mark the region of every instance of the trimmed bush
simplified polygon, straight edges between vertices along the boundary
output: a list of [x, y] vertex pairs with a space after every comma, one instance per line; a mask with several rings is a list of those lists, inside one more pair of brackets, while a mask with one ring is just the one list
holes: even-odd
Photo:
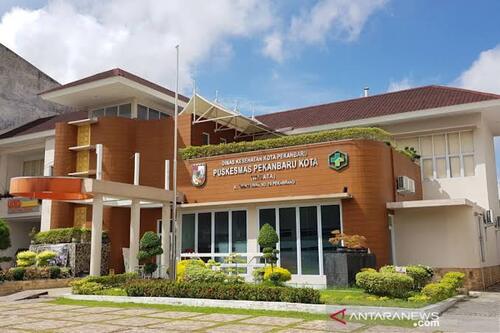
[[97, 292], [110, 289], [122, 287], [127, 281], [138, 278], [138, 275], [135, 273], [125, 273], [123, 274], [119, 274], [103, 276], [89, 276], [79, 280], [73, 281], [69, 284], [71, 285], [73, 294], [79, 294], [86, 295], [97, 294]]
[[465, 278], [465, 274], [460, 272], [447, 272], [440, 281], [440, 283], [448, 283], [452, 285], [455, 290], [459, 288], [462, 288], [464, 283]]
[[[414, 283], [413, 290], [419, 291], [427, 284], [431, 281], [433, 274], [432, 268], [421, 265], [412, 265], [410, 266], [406, 266], [406, 274], [414, 279]], [[380, 273], [396, 273], [394, 265], [388, 265], [380, 268]]]
[[369, 127], [365, 128], [360, 127], [358, 128], [348, 128], [324, 131], [314, 133], [286, 136], [276, 138], [251, 141], [237, 142], [216, 145], [194, 146], [188, 147], [180, 150], [181, 155], [184, 160], [196, 158], [215, 156], [236, 153], [295, 146], [299, 145], [317, 143], [341, 140], [349, 139], [370, 140], [388, 142], [392, 140], [391, 135], [382, 129]]
[[388, 296], [398, 298], [406, 298], [412, 289], [415, 281], [409, 276], [404, 274], [387, 272], [375, 272], [367, 270], [356, 274], [356, 284], [367, 292], [373, 294], [381, 296]]
[[177, 277], [177, 281], [183, 281], [185, 275], [186, 269], [188, 266], [192, 266], [205, 267], [205, 263], [200, 259], [189, 259], [185, 260], [181, 260], [177, 262], [176, 269]]
[[85, 282], [83, 278], [82, 280], [75, 281], [69, 284], [71, 285], [73, 294], [88, 295], [94, 295], [101, 291], [105, 289], [103, 285], [99, 283], [95, 282], [86, 281]]
[[9, 269], [9, 270], [6, 275], [6, 279], [11, 280], [17, 281], [24, 280], [26, 269], [23, 267], [16, 267]]
[[48, 266], [49, 262], [56, 256], [56, 253], [53, 251], [46, 250], [46, 251], [39, 252], [36, 256], [36, 265], [41, 267]]
[[0, 250], [4, 250], [10, 247], [11, 246], [10, 231], [9, 227], [6, 222], [2, 219], [0, 219]]
[[137, 257], [139, 261], [145, 261], [144, 267], [144, 271], [146, 275], [152, 275], [159, 265], [153, 262], [153, 258], [163, 253], [163, 249], [161, 247], [161, 241], [157, 233], [151, 231], [147, 231], [142, 237], [140, 241], [139, 247], [139, 251]]
[[16, 256], [17, 259], [16, 264], [19, 267], [24, 267], [33, 266], [36, 262], [36, 258], [37, 254], [35, 252], [31, 251], [21, 251], [23, 252], [19, 252]]
[[[33, 238], [33, 242], [36, 244], [51, 244], [70, 243], [74, 240], [77, 242], [89, 242], [91, 238], [91, 229], [75, 227], [69, 228], [63, 228], [53, 229], [46, 231], [36, 233]], [[103, 240], [108, 242], [108, 237], [107, 233], [103, 230]]]
[[280, 267], [269, 267], [269, 266], [264, 269], [263, 280], [265, 281], [269, 281], [276, 285], [282, 284], [290, 280], [291, 280], [291, 273], [287, 269]]
[[49, 277], [52, 279], [57, 279], [61, 277], [61, 268], [57, 266], [49, 266], [48, 269], [49, 273]]
[[274, 287], [253, 284], [201, 283], [176, 282], [164, 280], [131, 280], [124, 286], [128, 296], [167, 297], [212, 299], [231, 300], [242, 300], [267, 301], [301, 303], [320, 304], [320, 294], [318, 290], [310, 288]]
[[455, 291], [452, 284], [446, 283], [442, 283], [431, 283], [425, 286], [422, 290], [422, 295], [426, 296], [434, 302], [438, 302], [446, 299], [454, 295]]

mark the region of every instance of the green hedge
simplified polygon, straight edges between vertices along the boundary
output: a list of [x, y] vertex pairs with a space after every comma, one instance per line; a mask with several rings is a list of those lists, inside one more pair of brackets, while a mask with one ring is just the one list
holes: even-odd
[[[411, 265], [409, 266], [405, 266], [407, 275], [413, 278], [414, 282], [413, 290], [420, 291], [424, 286], [430, 282], [433, 276], [433, 272], [431, 267], [420, 265]], [[380, 273], [396, 273], [395, 267], [392, 265], [388, 265], [380, 268]]]
[[236, 284], [218, 283], [200, 283], [178, 282], [162, 280], [131, 280], [125, 286], [125, 290], [128, 296], [167, 297], [190, 298], [229, 300], [242, 300], [265, 301], [284, 302], [320, 304], [320, 294], [318, 290], [310, 288], [274, 287], [243, 283]]
[[373, 270], [366, 270], [356, 274], [356, 284], [367, 292], [373, 294], [381, 296], [388, 296], [398, 298], [407, 298], [413, 288], [414, 284], [413, 278], [408, 275], [398, 273], [386, 272], [377, 272]]
[[88, 276], [82, 279], [75, 281], [71, 282], [70, 286], [71, 284], [73, 294], [91, 295], [94, 294], [102, 294], [102, 292], [109, 289], [122, 287], [127, 281], [138, 278], [138, 275], [135, 273], [125, 273], [123, 274], [118, 274], [103, 276]]
[[[91, 237], [91, 229], [75, 227], [70, 228], [64, 228], [52, 229], [47, 231], [39, 232], [34, 236], [33, 242], [36, 244], [50, 244], [71, 243], [74, 238], [78, 242], [89, 242]], [[108, 236], [106, 232], [103, 232], [103, 240], [107, 240]]]
[[431, 283], [425, 286], [422, 290], [422, 295], [424, 295], [431, 299], [432, 301], [436, 302], [444, 300], [457, 294], [457, 289], [463, 287], [464, 280], [465, 278], [465, 274], [458, 272], [447, 272], [439, 282], [435, 283]]
[[382, 129], [369, 127], [367, 128], [360, 127], [358, 128], [351, 128], [323, 131], [314, 133], [286, 136], [277, 138], [267, 139], [245, 142], [237, 142], [215, 145], [191, 146], [180, 150], [182, 158], [186, 160], [196, 158], [215, 156], [236, 153], [262, 150], [267, 149], [287, 147], [300, 145], [340, 140], [349, 139], [362, 139], [389, 142], [393, 139], [390, 134]]

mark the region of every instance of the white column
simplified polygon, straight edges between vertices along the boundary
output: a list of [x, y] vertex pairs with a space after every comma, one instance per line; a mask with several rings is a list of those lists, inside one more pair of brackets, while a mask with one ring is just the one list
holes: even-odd
[[[48, 138], [45, 142], [44, 164], [44, 168], [43, 175], [46, 176], [52, 176], [52, 169], [54, 162], [55, 140], [54, 138]], [[46, 231], [50, 229], [51, 220], [51, 216], [52, 200], [42, 200], [41, 213], [41, 218], [40, 231]]]
[[134, 272], [139, 264], [137, 257], [139, 248], [140, 236], [140, 200], [132, 200], [131, 206], [130, 223], [130, 238], [129, 249], [128, 272]]
[[97, 144], [96, 147], [96, 179], [98, 180], [102, 180], [102, 176], [103, 156], [103, 145], [101, 144]]
[[99, 276], [101, 272], [102, 239], [103, 209], [103, 198], [101, 194], [95, 194], [94, 197], [92, 207], [92, 218], [91, 241], [91, 247], [90, 270], [90, 275]]
[[[247, 251], [248, 253], [247, 262], [251, 260], [255, 256], [259, 253], [259, 248], [257, 240], [258, 239], [259, 229], [258, 212], [255, 206], [251, 205], [247, 207]], [[259, 263], [259, 260], [256, 258], [249, 262], [250, 265], [248, 269], [248, 275], [252, 276], [253, 269], [255, 264]]]
[[171, 254], [170, 251], [170, 228], [171, 212], [169, 203], [164, 203], [162, 207], [162, 221], [161, 236], [163, 253], [161, 256], [161, 265], [163, 265], [163, 269], [160, 272], [162, 277], [167, 278], [167, 272], [166, 274], [167, 267], [170, 274], [168, 276], [173, 279], [172, 269], [170, 266], [170, 261], [169, 259]]

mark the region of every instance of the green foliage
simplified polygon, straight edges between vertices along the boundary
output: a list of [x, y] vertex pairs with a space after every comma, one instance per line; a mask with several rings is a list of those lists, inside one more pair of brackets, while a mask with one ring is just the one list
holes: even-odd
[[49, 266], [48, 269], [49, 273], [49, 277], [52, 279], [57, 279], [61, 277], [61, 268], [57, 266]]
[[282, 302], [305, 303], [320, 304], [320, 294], [318, 290], [310, 288], [272, 287], [244, 283], [238, 284], [216, 283], [204, 283], [176, 282], [164, 280], [132, 280], [127, 283], [125, 287], [128, 296], [165, 297], [195, 298], [208, 299], [237, 300], [272, 301]]
[[0, 250], [4, 250], [10, 247], [11, 245], [10, 235], [10, 231], [9, 227], [6, 222], [2, 219], [0, 219]]
[[414, 285], [414, 280], [409, 276], [404, 274], [388, 272], [383, 272], [363, 271], [356, 274], [356, 284], [367, 292], [371, 294], [382, 296], [388, 296], [398, 298], [404, 298], [408, 296]]
[[151, 231], [147, 231], [142, 237], [140, 241], [139, 247], [139, 251], [137, 257], [141, 261], [146, 261], [144, 267], [144, 274], [151, 276], [155, 272], [157, 268], [157, 264], [152, 261], [156, 256], [163, 253], [161, 246], [161, 241], [157, 233]]
[[290, 280], [291, 280], [291, 274], [287, 269], [279, 267], [273, 267], [272, 266], [264, 268], [263, 280], [271, 282], [274, 285], [281, 285], [286, 282]]
[[[33, 238], [33, 242], [36, 244], [51, 244], [70, 243], [74, 241], [79, 242], [89, 242], [91, 237], [91, 229], [86, 228], [73, 227], [69, 228], [63, 228], [53, 229], [46, 231], [36, 233]], [[108, 241], [108, 236], [104, 230], [103, 235], [103, 241]]]
[[460, 272], [447, 272], [440, 281], [440, 283], [448, 283], [452, 285], [455, 290], [459, 288], [462, 288], [464, 283], [465, 278], [465, 274]]
[[412, 161], [416, 161], [420, 159], [421, 157], [418, 153], [414, 147], [405, 147], [402, 149], [398, 149], [399, 152], [405, 155], [411, 159]]
[[217, 145], [193, 146], [182, 149], [180, 151], [182, 158], [186, 160], [190, 159], [236, 153], [286, 147], [308, 144], [348, 139], [371, 140], [387, 142], [391, 142], [391, 135], [387, 132], [378, 128], [363, 128], [348, 128], [324, 131], [314, 133], [286, 136], [277, 138], [257, 140], [246, 142], [236, 142]]
[[260, 230], [258, 238], [258, 244], [263, 248], [274, 248], [279, 240], [279, 238], [275, 230], [271, 225], [266, 223], [267, 224], [264, 224]]
[[[433, 274], [432, 268], [426, 266], [420, 265], [411, 265], [405, 267], [407, 275], [413, 278], [414, 282], [413, 290], [419, 291], [427, 284], [432, 280]], [[380, 268], [379, 272], [386, 273], [395, 273], [395, 267], [391, 265], [387, 265]]]
[[455, 291], [452, 285], [447, 283], [431, 283], [427, 285], [422, 289], [422, 295], [426, 296], [434, 302], [436, 302], [441, 301], [450, 297], [454, 295]]
[[200, 266], [196, 265], [187, 266], [184, 274], [183, 281], [187, 282], [198, 283], [222, 283], [226, 280], [226, 275], [220, 271], [215, 271], [210, 268]]
[[408, 300], [409, 302], [418, 303], [428, 303], [432, 300], [427, 296], [422, 294], [416, 294], [416, 295], [409, 297]]
[[205, 263], [200, 259], [189, 259], [185, 260], [181, 260], [177, 262], [176, 269], [176, 276], [177, 281], [182, 281], [184, 280], [185, 272], [188, 266], [194, 266], [205, 267]]
[[6, 262], [10, 262], [12, 261], [12, 257], [4, 256], [0, 256], [0, 263]]
[[0, 272], [0, 283], [4, 282], [6, 278], [5, 275], [5, 274], [1, 269]]
[[100, 292], [116, 288], [119, 288], [126, 284], [126, 282], [130, 280], [137, 279], [138, 275], [135, 273], [125, 273], [123, 274], [119, 274], [103, 276], [90, 276], [71, 282], [70, 285], [72, 288], [72, 293], [75, 294], [89, 295], [96, 294], [103, 294]]
[[40, 252], [36, 255], [36, 265], [41, 267], [46, 266], [47, 266], [52, 259], [55, 258], [56, 254], [54, 251], [51, 251], [48, 250]]
[[19, 281], [24, 279], [26, 270], [24, 267], [15, 267], [10, 269], [9, 269], [6, 275], [6, 279], [10, 280]]
[[37, 255], [35, 252], [31, 251], [22, 251], [17, 254], [16, 259], [17, 257], [16, 265], [20, 267], [26, 267], [35, 265], [36, 261], [36, 257]]

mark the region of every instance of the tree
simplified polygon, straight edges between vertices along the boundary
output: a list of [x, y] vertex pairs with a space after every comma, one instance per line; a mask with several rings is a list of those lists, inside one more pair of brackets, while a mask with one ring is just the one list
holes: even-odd
[[0, 250], [4, 250], [10, 247], [11, 245], [10, 235], [10, 231], [9, 227], [3, 219], [0, 219]]
[[156, 256], [162, 254], [163, 250], [161, 247], [161, 241], [158, 235], [154, 232], [148, 230], [142, 237], [140, 241], [138, 256], [137, 255], [138, 260], [145, 262], [144, 267], [144, 274], [151, 276], [155, 272], [158, 266], [153, 260]]
[[276, 248], [277, 242], [278, 244], [279, 238], [276, 232], [273, 227], [269, 224], [264, 224], [260, 230], [258, 238], [258, 243], [261, 247], [263, 252], [263, 257], [266, 263], [270, 263], [272, 268], [277, 261], [277, 256], [279, 252]]

